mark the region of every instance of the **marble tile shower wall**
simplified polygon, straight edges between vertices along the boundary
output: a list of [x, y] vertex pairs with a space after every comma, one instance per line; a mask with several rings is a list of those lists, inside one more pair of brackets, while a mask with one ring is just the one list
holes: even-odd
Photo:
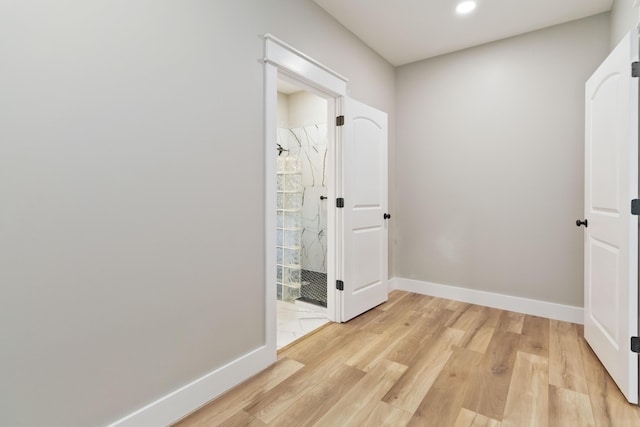
[[299, 160], [302, 173], [301, 245], [300, 260], [302, 269], [326, 273], [326, 256], [327, 240], [326, 236], [327, 224], [327, 212], [328, 200], [320, 198], [327, 196], [326, 178], [327, 150], [327, 124], [319, 124], [299, 128], [285, 129], [279, 129], [279, 144], [290, 151], [282, 153], [281, 157], [293, 157]]

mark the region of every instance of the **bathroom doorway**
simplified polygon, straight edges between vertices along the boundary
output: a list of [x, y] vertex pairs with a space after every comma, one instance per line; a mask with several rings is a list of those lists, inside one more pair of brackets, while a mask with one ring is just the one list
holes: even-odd
[[328, 322], [327, 313], [327, 249], [328, 167], [328, 101], [304, 88], [297, 82], [280, 78], [278, 82], [277, 107], [277, 140], [272, 154], [277, 157], [276, 169], [277, 177], [276, 279], [277, 295], [277, 349], [281, 348], [309, 333]]
[[[290, 149], [279, 142], [282, 150], [278, 150], [278, 80], [289, 83], [325, 100], [327, 151], [324, 168], [327, 199], [321, 199], [322, 194], [317, 194], [319, 201], [327, 201], [326, 231], [319, 227], [326, 240], [325, 262], [327, 282], [326, 319], [314, 319], [320, 321], [345, 322], [386, 301], [388, 293], [388, 233], [387, 222], [389, 218], [387, 199], [387, 113], [347, 97], [347, 79], [339, 74], [270, 34], [264, 34], [264, 96], [265, 118], [264, 125], [265, 169], [265, 278], [265, 346], [269, 351], [269, 360], [276, 361], [278, 326], [278, 304], [304, 304], [297, 296], [293, 302], [277, 301], [277, 267], [287, 267], [285, 256], [297, 256], [293, 253], [285, 254], [286, 238], [293, 239], [293, 249], [298, 241], [302, 251], [302, 218], [299, 227], [293, 226], [293, 230], [286, 230], [285, 203], [289, 187], [281, 187], [282, 235], [281, 245], [277, 245], [277, 159]], [[288, 272], [281, 268], [282, 285], [287, 284], [284, 274], [300, 274], [300, 297], [302, 297], [302, 252], [299, 269], [293, 268]], [[286, 298], [296, 296], [295, 286], [280, 286], [280, 293]], [[303, 210], [301, 196], [291, 195], [291, 203], [301, 203], [296, 209]], [[278, 246], [280, 250], [281, 262], [277, 262]], [[300, 229], [298, 234], [285, 232]], [[288, 116], [285, 128], [290, 128]], [[279, 166], [284, 170], [286, 162]]]

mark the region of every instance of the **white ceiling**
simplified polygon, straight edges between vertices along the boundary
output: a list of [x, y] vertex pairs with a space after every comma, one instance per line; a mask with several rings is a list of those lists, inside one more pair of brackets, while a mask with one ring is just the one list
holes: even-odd
[[460, 16], [454, 11], [459, 0], [313, 0], [369, 46], [392, 64], [397, 66], [539, 29], [609, 11], [614, 0], [477, 0], [477, 7], [471, 14]]
[[277, 91], [288, 95], [302, 91], [303, 89], [293, 83], [288, 82], [281, 79], [278, 79], [277, 84]]

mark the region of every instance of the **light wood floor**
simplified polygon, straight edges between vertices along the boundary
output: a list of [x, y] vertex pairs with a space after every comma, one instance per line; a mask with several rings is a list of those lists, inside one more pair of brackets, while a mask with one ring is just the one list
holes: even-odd
[[209, 404], [176, 425], [181, 427], [192, 426], [375, 426], [500, 427], [515, 426], [609, 426], [613, 427], [640, 426], [640, 408], [628, 404], [582, 337], [583, 331], [580, 325], [394, 290], [388, 302], [345, 324], [332, 324], [280, 352], [277, 363]]

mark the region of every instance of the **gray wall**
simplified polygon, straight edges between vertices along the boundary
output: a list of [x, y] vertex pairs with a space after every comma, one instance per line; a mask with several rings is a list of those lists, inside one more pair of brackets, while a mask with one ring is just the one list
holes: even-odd
[[614, 0], [611, 11], [610, 46], [611, 50], [616, 46], [626, 33], [635, 28], [638, 23], [639, 13], [638, 9], [632, 7], [634, 0]]
[[398, 125], [396, 155], [396, 276], [577, 306], [582, 306], [583, 260], [583, 232], [573, 223], [583, 215], [583, 189], [584, 83], [608, 53], [609, 13], [593, 17], [400, 67], [396, 75]]
[[0, 424], [10, 426], [90, 426], [111, 422], [264, 344], [264, 186], [262, 33], [270, 32], [350, 79], [351, 96], [390, 113], [392, 147], [395, 103], [394, 69], [309, 0], [123, 1], [26, 1], [0, 2], [0, 271]]

